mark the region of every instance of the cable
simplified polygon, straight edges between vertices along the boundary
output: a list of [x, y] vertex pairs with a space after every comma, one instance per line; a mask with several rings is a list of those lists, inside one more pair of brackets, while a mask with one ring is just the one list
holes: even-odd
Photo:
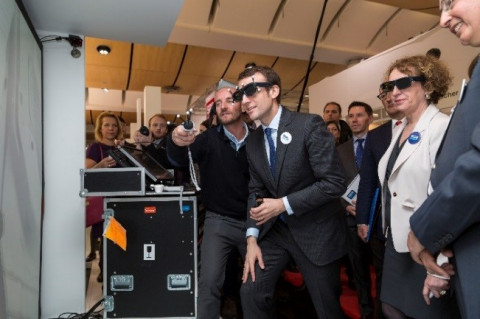
[[97, 303], [93, 305], [89, 311], [85, 314], [86, 315], [80, 318], [85, 319], [91, 318], [90, 317], [90, 316], [93, 312], [94, 314], [95, 309], [104, 301], [104, 298], [103, 298], [97, 302]]
[[190, 147], [188, 147], [189, 168], [189, 169], [192, 181], [197, 191], [200, 191], [201, 189], [198, 183], [196, 174], [193, 161], [192, 156], [190, 149]]
[[104, 300], [104, 298], [102, 298], [85, 313], [81, 313], [65, 312], [59, 315], [58, 317], [54, 318], [48, 318], [51, 319], [99, 319], [103, 318], [103, 309], [100, 310], [95, 312], [95, 310]]
[[40, 40], [42, 43], [54, 41], [61, 41], [63, 38], [60, 36], [56, 36], [50, 35], [52, 36], [46, 36], [41, 38]]
[[297, 112], [300, 112], [301, 107], [304, 96], [304, 95], [309, 78], [310, 70], [311, 72], [311, 67], [317, 43], [320, 30], [324, 16], [326, 7], [328, 0], [324, 0], [324, 4], [322, 10], [315, 35], [315, 37], [310, 57], [304, 82], [298, 104], [297, 108]]
[[57, 35], [47, 35], [39, 39], [42, 41], [47, 38], [52, 38], [61, 40], [62, 37]]

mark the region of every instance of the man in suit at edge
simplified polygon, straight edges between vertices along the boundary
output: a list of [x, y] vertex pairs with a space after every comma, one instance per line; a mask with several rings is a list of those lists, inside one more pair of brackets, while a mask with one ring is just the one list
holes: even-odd
[[[479, 192], [480, 186], [480, 67], [477, 63], [468, 86], [464, 90], [452, 115], [446, 134], [438, 152], [431, 176], [432, 193], [410, 219], [411, 231], [408, 242], [412, 258], [417, 262], [424, 265], [429, 273], [422, 292], [427, 303], [429, 302], [429, 293], [440, 299], [446, 293], [445, 289], [448, 285], [447, 281], [439, 284], [437, 275], [449, 277], [443, 268], [437, 266], [434, 257], [442, 250], [452, 248], [453, 252], [452, 262], [455, 267], [455, 275], [452, 280], [460, 310], [463, 318], [480, 318], [480, 299], [477, 294], [480, 284], [480, 200]], [[465, 0], [445, 1], [439, 1], [441, 13], [440, 25], [455, 34], [463, 45], [480, 46], [480, 0]]]
[[[234, 98], [242, 100], [242, 105], [251, 118], [261, 122], [261, 126], [252, 133], [247, 144], [247, 156], [250, 168], [249, 197], [247, 223], [247, 250], [241, 292], [243, 312], [246, 319], [275, 318], [275, 306], [274, 291], [277, 280], [292, 257], [304, 278], [319, 318], [344, 318], [339, 299], [341, 293], [339, 260], [346, 252], [345, 240], [346, 234], [341, 218], [342, 207], [339, 200], [346, 188], [341, 166], [335, 151], [335, 144], [321, 117], [317, 115], [292, 112], [280, 105], [281, 83], [278, 75], [272, 68], [256, 66], [245, 70], [239, 75], [238, 89]], [[257, 208], [255, 198], [257, 194], [264, 199]]]
[[[374, 314], [373, 299], [371, 293], [371, 283], [369, 267], [369, 254], [368, 247], [357, 235], [357, 229], [355, 199], [351, 204], [342, 199], [342, 202], [345, 207], [345, 213], [344, 213], [348, 236], [348, 255], [355, 281], [359, 307], [361, 312], [361, 318], [373, 318]], [[364, 143], [368, 132], [369, 126], [373, 121], [373, 111], [370, 105], [359, 101], [353, 101], [348, 108], [347, 122], [351, 129], [354, 137], [337, 147], [337, 152], [344, 169], [347, 184], [351, 183], [359, 173], [363, 156]]]
[[[379, 161], [387, 149], [391, 141], [393, 131], [400, 128], [401, 121], [404, 116], [403, 113], [398, 111], [389, 94], [380, 90], [378, 97], [382, 103], [386, 113], [393, 119], [370, 131], [366, 139], [360, 172], [360, 180], [356, 204], [356, 211], [357, 233], [360, 239], [366, 242], [369, 226], [368, 226], [372, 202], [374, 195], [376, 189], [380, 187], [380, 183], [377, 171]], [[377, 296], [380, 294], [385, 239], [383, 235], [381, 221], [378, 217], [381, 210], [381, 199], [379, 196], [376, 203], [375, 215], [369, 242], [372, 258], [372, 262], [375, 269], [376, 279], [375, 283]], [[382, 319], [383, 315], [379, 298], [377, 297], [375, 304], [375, 313], [377, 319]]]
[[326, 103], [324, 107], [323, 114], [323, 118], [325, 122], [331, 121], [335, 121], [338, 125], [340, 129], [340, 135], [339, 144], [341, 144], [352, 138], [352, 132], [347, 122], [341, 119], [342, 108], [339, 103], [332, 101]]

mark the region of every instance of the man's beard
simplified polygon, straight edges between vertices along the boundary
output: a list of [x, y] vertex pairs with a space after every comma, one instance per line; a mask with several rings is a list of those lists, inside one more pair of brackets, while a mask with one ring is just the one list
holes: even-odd
[[240, 117], [240, 115], [236, 116], [234, 116], [230, 118], [228, 117], [225, 119], [220, 116], [219, 115], [218, 119], [220, 123], [221, 124], [225, 126], [226, 125], [228, 125], [238, 121]]

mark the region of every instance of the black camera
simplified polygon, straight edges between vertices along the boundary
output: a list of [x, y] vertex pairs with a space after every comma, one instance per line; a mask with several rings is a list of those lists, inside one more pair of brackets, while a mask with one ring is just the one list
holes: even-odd
[[141, 126], [139, 130], [140, 133], [145, 136], [149, 136], [150, 135], [150, 131], [149, 131], [148, 127], [144, 126]]

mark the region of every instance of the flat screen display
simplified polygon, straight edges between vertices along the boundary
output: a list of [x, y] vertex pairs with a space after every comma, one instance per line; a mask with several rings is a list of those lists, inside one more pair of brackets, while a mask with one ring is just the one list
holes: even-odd
[[[132, 147], [124, 146], [125, 147], [119, 146], [117, 148], [111, 155], [122, 167], [144, 167], [146, 174], [153, 182], [164, 181], [169, 181], [174, 180], [174, 176], [171, 172], [166, 169], [159, 163], [149, 154], [146, 151]], [[124, 155], [123, 157], [120, 155]]]

